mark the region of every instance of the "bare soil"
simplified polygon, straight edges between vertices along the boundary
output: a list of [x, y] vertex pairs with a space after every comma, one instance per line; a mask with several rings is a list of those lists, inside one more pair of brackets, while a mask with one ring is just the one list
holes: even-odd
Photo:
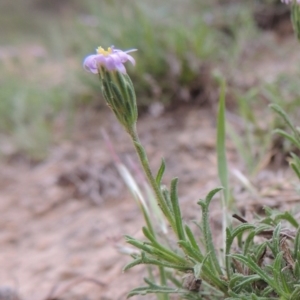
[[[48, 158], [39, 164], [31, 164], [21, 158], [1, 163], [0, 174], [1, 199], [0, 204], [1, 217], [0, 222], [0, 299], [47, 300], [51, 299], [110, 300], [126, 299], [126, 294], [129, 290], [142, 284], [147, 271], [142, 267], [137, 267], [123, 274], [122, 267], [132, 259], [118, 251], [119, 246], [126, 246], [123, 238], [124, 234], [142, 238], [141, 228], [144, 222], [138, 207], [124, 185], [116, 170], [112, 156], [103, 137], [102, 130], [106, 131], [122, 161], [128, 165], [128, 159], [138, 165], [137, 159], [129, 139], [108, 109], [101, 111], [89, 109], [79, 112], [72, 139], [60, 142], [50, 150]], [[158, 169], [161, 157], [166, 159], [167, 169], [164, 181], [168, 185], [172, 176], [180, 178], [179, 190], [180, 199], [183, 209], [183, 217], [186, 223], [199, 218], [200, 210], [196, 203], [202, 197], [211, 189], [218, 186], [215, 145], [216, 135], [216, 111], [214, 105], [210, 107], [191, 106], [187, 105], [170, 112], [166, 112], [159, 116], [145, 115], [139, 120], [138, 127], [141, 139], [145, 146], [154, 170]], [[284, 166], [278, 168], [265, 167], [252, 182], [259, 192], [258, 195], [252, 195], [244, 189], [242, 184], [232, 176], [233, 187], [238, 212], [244, 215], [251, 221], [253, 211], [260, 211], [264, 204], [280, 208], [289, 208], [299, 202], [300, 198], [292, 185], [297, 181]], [[284, 69], [288, 72], [295, 72], [294, 64], [284, 60], [286, 53], [299, 61], [299, 51], [290, 47], [297, 44], [291, 38], [285, 42], [288, 46], [280, 51], [275, 49], [271, 54], [265, 50], [259, 57], [250, 51], [245, 54], [243, 63], [232, 79], [237, 85], [250, 86], [263, 79], [271, 80]], [[220, 234], [220, 203], [217, 197], [213, 202], [211, 219], [216, 237]], [[244, 170], [232, 143], [228, 141], [229, 170]], [[278, 39], [275, 35], [266, 32], [266, 39]], [[249, 60], [257, 61], [257, 66], [254, 70]], [[149, 295], [134, 299], [152, 299]], [[266, 47], [264, 42], [255, 47]]]

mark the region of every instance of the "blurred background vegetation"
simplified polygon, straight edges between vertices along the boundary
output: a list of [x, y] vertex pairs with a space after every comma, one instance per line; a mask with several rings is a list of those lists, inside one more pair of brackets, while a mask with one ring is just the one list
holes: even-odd
[[[2, 142], [0, 146], [0, 153], [4, 155], [20, 151], [37, 160], [44, 159], [48, 148], [53, 142], [53, 132], [58, 130], [67, 136], [71, 131], [75, 113], [84, 106], [102, 106], [104, 102], [100, 98], [99, 86], [95, 77], [84, 72], [81, 65], [84, 57], [92, 53], [97, 46], [107, 47], [113, 45], [121, 49], [138, 48], [134, 55], [138, 63], [135, 68], [127, 67], [134, 82], [141, 111], [148, 108], [153, 102], [160, 102], [166, 107], [171, 107], [180, 103], [202, 103], [209, 99], [207, 85], [213, 90], [218, 88], [214, 85], [213, 74], [216, 70], [221, 72], [229, 83], [251, 41], [255, 41], [262, 30], [273, 26], [273, 19], [288, 13], [287, 8], [278, 1], [228, 0], [200, 0], [170, 1], [148, 0], [143, 1], [131, 0], [82, 0], [1, 0], [0, 5], [0, 129]], [[280, 91], [277, 84], [270, 85], [264, 90], [265, 94], [255, 91], [246, 93], [245, 88], [232, 84], [233, 93], [239, 111], [244, 111], [244, 119], [254, 124], [253, 116], [248, 115], [250, 106], [263, 97], [269, 101], [280, 101]], [[292, 110], [299, 87], [284, 77], [280, 77], [281, 84], [288, 84], [293, 98], [291, 106]], [[273, 15], [269, 13], [275, 7], [279, 7]]]

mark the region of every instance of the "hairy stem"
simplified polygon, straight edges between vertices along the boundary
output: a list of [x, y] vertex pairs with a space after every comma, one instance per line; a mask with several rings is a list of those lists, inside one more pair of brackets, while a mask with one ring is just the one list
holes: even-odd
[[157, 202], [165, 216], [169, 222], [175, 233], [177, 230], [173, 216], [166, 203], [164, 198], [160, 187], [157, 183], [152, 173], [145, 150], [144, 149], [140, 142], [136, 128], [136, 126], [133, 126], [131, 130], [129, 131], [128, 132], [132, 139], [135, 148], [140, 160], [142, 166], [149, 183], [153, 190], [156, 197]]

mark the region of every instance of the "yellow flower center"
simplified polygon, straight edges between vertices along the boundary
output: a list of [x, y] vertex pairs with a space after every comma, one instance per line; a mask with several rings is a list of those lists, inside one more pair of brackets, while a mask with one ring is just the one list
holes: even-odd
[[112, 48], [110, 47], [106, 50], [105, 51], [102, 47], [98, 47], [96, 51], [97, 51], [97, 54], [103, 54], [101, 55], [107, 56], [111, 54], [112, 52]]

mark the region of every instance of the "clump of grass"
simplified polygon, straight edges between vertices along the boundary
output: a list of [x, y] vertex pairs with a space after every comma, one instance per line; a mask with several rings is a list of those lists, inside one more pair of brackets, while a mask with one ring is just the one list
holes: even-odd
[[280, 167], [287, 165], [287, 158], [290, 152], [300, 153], [298, 148], [289, 140], [279, 135], [270, 135], [269, 133], [277, 129], [285, 130], [289, 129], [283, 120], [275, 117], [274, 115], [270, 115], [267, 106], [269, 104], [275, 104], [280, 106], [288, 115], [291, 120], [295, 122], [299, 117], [299, 112], [297, 108], [299, 105], [299, 86], [297, 83], [297, 77], [280, 74], [274, 82], [270, 83], [264, 83], [259, 86], [253, 87], [246, 92], [242, 92], [236, 93], [236, 113], [231, 113], [228, 123], [228, 133], [236, 148], [245, 166], [245, 171], [248, 176], [253, 177], [263, 168], [271, 164], [275, 166]]
[[65, 129], [68, 125], [68, 120], [75, 105], [71, 103], [72, 97], [77, 92], [71, 88], [76, 85], [72, 80], [69, 61], [60, 60], [45, 42], [48, 35], [47, 25], [51, 28], [51, 17], [35, 11], [34, 1], [25, 4], [18, 0], [13, 3], [1, 2], [0, 23], [6, 30], [1, 33], [0, 56], [0, 100], [0, 130], [5, 137], [0, 150], [0, 154], [13, 155], [20, 152], [35, 160], [44, 159], [53, 140], [54, 127], [58, 116], [64, 120]]
[[[125, 49], [133, 46], [138, 49], [139, 63], [132, 73], [130, 68], [129, 73], [136, 83], [136, 90], [139, 100], [139, 105], [148, 105], [156, 100], [166, 103], [175, 102], [182, 99], [191, 101], [195, 96], [191, 90], [193, 85], [198, 85], [199, 90], [203, 89], [199, 77], [202, 71], [201, 67], [204, 63], [209, 64], [225, 58], [227, 60], [240, 50], [239, 42], [234, 39], [239, 39], [236, 28], [237, 23], [243, 24], [244, 28], [249, 27], [248, 17], [251, 13], [246, 4], [240, 7], [239, 14], [231, 7], [227, 9], [222, 6], [223, 12], [227, 12], [227, 25], [218, 6], [214, 9], [211, 4], [205, 4], [189, 0], [184, 3], [177, 1], [170, 3], [128, 1], [122, 4], [118, 1], [102, 2], [101, 3], [90, 0], [86, 2], [87, 14], [81, 17], [77, 27], [80, 34], [74, 41], [82, 53], [93, 51], [95, 40], [99, 40], [99, 44], [107, 46], [114, 44]], [[231, 33], [229, 36], [221, 26], [230, 27]], [[223, 21], [219, 23], [220, 17]]]
[[[53, 82], [52, 78], [46, 80], [47, 72], [52, 72], [54, 65], [47, 62], [32, 61], [24, 63], [21, 59], [14, 57], [6, 59], [5, 63], [13, 65], [6, 74], [0, 74], [0, 80], [2, 87], [0, 91], [0, 128], [2, 132], [6, 134], [11, 145], [12, 152], [3, 154], [14, 154], [21, 151], [27, 154], [35, 160], [42, 160], [47, 154], [48, 148], [53, 141], [52, 134], [58, 116], [64, 119], [64, 125], [68, 125], [67, 119], [72, 113], [74, 106], [70, 101], [71, 92], [69, 91], [60, 83]], [[44, 77], [42, 80], [33, 74], [28, 72], [31, 68], [39, 68], [39, 75], [44, 72]]]

